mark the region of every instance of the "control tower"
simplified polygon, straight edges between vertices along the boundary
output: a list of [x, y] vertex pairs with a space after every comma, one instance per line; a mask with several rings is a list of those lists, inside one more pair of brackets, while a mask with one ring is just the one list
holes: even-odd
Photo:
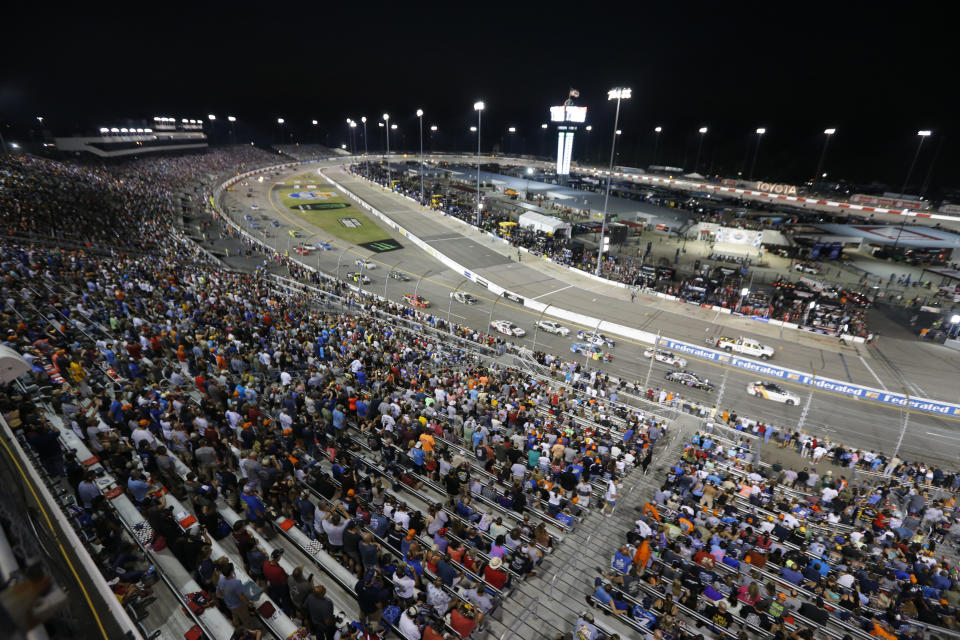
[[556, 172], [560, 183], [565, 182], [569, 174], [575, 133], [584, 125], [587, 113], [587, 107], [573, 105], [573, 99], [579, 97], [579, 91], [571, 89], [566, 100], [562, 105], [550, 107], [551, 120], [557, 131], [557, 145]]

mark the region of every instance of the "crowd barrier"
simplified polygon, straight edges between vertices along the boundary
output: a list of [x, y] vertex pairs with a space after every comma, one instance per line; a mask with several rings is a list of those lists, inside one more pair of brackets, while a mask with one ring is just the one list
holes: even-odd
[[[853, 398], [895, 407], [907, 407], [930, 415], [960, 417], [960, 404], [914, 397], [809, 374], [730, 354], [726, 352], [694, 345], [664, 336], [659, 338], [655, 334], [549, 305], [522, 296], [484, 278], [439, 251], [397, 223], [364, 200], [318, 170], [318, 174], [353, 201], [419, 248], [456, 272], [499, 297], [503, 297], [533, 311], [561, 320], [617, 335], [644, 344], [657, 344], [693, 357], [803, 386], [809, 386]], [[350, 159], [340, 157], [313, 160], [303, 163], [289, 163], [258, 169], [240, 174], [216, 188], [210, 202], [227, 223], [259, 245], [268, 246], [246, 232], [242, 227], [220, 211], [215, 197], [227, 187], [245, 178], [261, 173], [283, 169], [298, 165], [333, 160], [343, 161]], [[781, 324], [786, 327], [797, 328], [795, 324], [769, 320], [769, 324]], [[715, 308], [720, 312], [731, 313], [727, 308]], [[665, 294], [657, 294], [661, 297], [674, 298]]]

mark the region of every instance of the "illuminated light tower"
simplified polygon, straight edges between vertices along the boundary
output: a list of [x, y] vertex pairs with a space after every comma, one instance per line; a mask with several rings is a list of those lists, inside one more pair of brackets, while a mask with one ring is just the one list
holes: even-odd
[[632, 92], [630, 88], [615, 88], [608, 91], [608, 100], [616, 100], [617, 104], [615, 113], [614, 130], [612, 141], [609, 166], [602, 218], [602, 225], [598, 250], [596, 270], [596, 276], [600, 276], [603, 252], [608, 248], [609, 239], [606, 237], [607, 219], [607, 212], [613, 173], [617, 137], [622, 132], [617, 128], [618, 124], [621, 101], [627, 99], [631, 98]]
[[[585, 121], [587, 108], [573, 105], [573, 99], [579, 97], [579, 91], [571, 89], [566, 100], [563, 105], [550, 107], [551, 121], [555, 123], [558, 132], [557, 145], [556, 172], [558, 179], [561, 183], [565, 182], [569, 174], [575, 133]], [[547, 125], [542, 125], [545, 129]]]

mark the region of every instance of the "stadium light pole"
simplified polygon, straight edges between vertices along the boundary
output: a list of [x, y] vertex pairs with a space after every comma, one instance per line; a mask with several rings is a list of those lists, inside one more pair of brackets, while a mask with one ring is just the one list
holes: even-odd
[[278, 118], [277, 119], [277, 123], [279, 127], [280, 135], [280, 143], [282, 144], [284, 140], [283, 139], [284, 137], [283, 130], [285, 122], [285, 118], [280, 117]]
[[386, 138], [386, 158], [388, 177], [387, 189], [392, 190], [391, 184], [392, 180], [389, 157], [389, 130], [390, 132], [389, 121], [390, 117], [388, 113], [384, 113], [382, 117], [385, 123], [384, 125]]
[[[918, 145], [909, 167], [907, 175], [900, 193], [901, 197], [905, 195], [908, 185], [920, 153], [924, 140], [932, 134], [932, 130], [921, 130], [917, 132], [919, 138]], [[902, 220], [892, 250], [894, 256], [904, 229], [907, 216], [901, 216]]]
[[599, 278], [601, 267], [601, 263], [605, 241], [607, 222], [607, 214], [613, 174], [613, 169], [617, 139], [619, 132], [618, 127], [619, 113], [622, 100], [631, 98], [631, 88], [615, 88], [608, 91], [608, 100], [616, 100], [615, 120], [614, 123], [609, 166], [609, 171], [605, 194], [602, 218], [602, 226], [598, 246], [597, 263], [595, 273]]
[[909, 167], [907, 175], [900, 193], [901, 197], [906, 194], [906, 190], [918, 159], [924, 140], [932, 134], [932, 131], [928, 130], [921, 130], [917, 132], [918, 140], [918, 144], [914, 155]]
[[836, 132], [836, 128], [828, 128], [824, 130], [824, 142], [816, 172], [814, 175], [814, 182], [822, 178], [822, 172], [829, 142], [831, 138]]
[[531, 177], [534, 172], [534, 169], [531, 165], [526, 168], [526, 180], [527, 186], [525, 199], [530, 200], [530, 195]]
[[700, 135], [698, 143], [698, 147], [696, 157], [694, 172], [697, 172], [699, 168], [699, 162], [701, 154], [703, 141], [706, 133], [708, 132], [708, 128], [705, 126], [698, 129]]
[[420, 161], [420, 197], [421, 205], [424, 204], [425, 199], [424, 190], [424, 177], [423, 173], [424, 169], [423, 148], [423, 115], [424, 113], [422, 109], [418, 109], [416, 112], [419, 122]]
[[366, 158], [368, 154], [367, 128], [366, 124], [367, 120], [366, 116], [362, 116], [361, 121], [363, 125], [364, 156], [364, 162], [365, 176], [369, 177], [368, 176], [368, 170]]
[[349, 121], [351, 143], [353, 147], [353, 151], [354, 157], [357, 153], [356, 134], [355, 130], [357, 123], [351, 119]]
[[659, 138], [662, 131], [662, 126], [657, 126], [654, 128], [655, 138], [655, 142], [654, 147], [652, 164], [656, 166], [658, 148], [659, 142]]
[[415, 288], [414, 296], [418, 295], [419, 288], [424, 278], [431, 273], [432, 273], [432, 269], [428, 269], [422, 274], [418, 280], [417, 284]]
[[548, 303], [541, 312], [540, 316], [535, 324], [535, 330], [534, 332], [532, 349], [535, 355], [536, 350], [537, 336], [543, 317], [545, 313], [552, 305]]
[[478, 101], [474, 103], [474, 108], [477, 112], [478, 116], [477, 133], [477, 220], [476, 225], [479, 229], [481, 225], [481, 193], [480, 189], [481, 137], [481, 125], [482, 115], [485, 105], [483, 101]]
[[237, 120], [236, 116], [228, 115], [227, 118], [229, 130], [230, 140], [235, 143], [235, 139], [234, 124]]
[[756, 143], [755, 150], [748, 178], [749, 180], [753, 180], [754, 173], [762, 137], [765, 134], [766, 130], [765, 128], [757, 128], [756, 131], [757, 138]]
[[432, 153], [434, 149], [434, 136], [438, 131], [438, 126], [434, 124], [430, 126], [430, 132], [429, 137], [431, 149]]

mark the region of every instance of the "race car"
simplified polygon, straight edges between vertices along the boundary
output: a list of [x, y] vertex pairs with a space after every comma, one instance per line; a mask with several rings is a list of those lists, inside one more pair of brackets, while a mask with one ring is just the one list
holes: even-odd
[[666, 373], [665, 380], [710, 392], [714, 391], [714, 386], [708, 380], [689, 370], [677, 370]]
[[565, 337], [569, 335], [570, 331], [567, 327], [561, 325], [555, 321], [545, 320], [541, 320], [537, 322], [537, 326], [539, 329], [547, 332]]
[[678, 368], [682, 368], [687, 365], [687, 361], [681, 357], [672, 352], [660, 349], [655, 349], [652, 347], [644, 350], [644, 357], [650, 358], [654, 358], [656, 361], [665, 363]]
[[392, 279], [398, 280], [406, 282], [412, 279], [402, 271], [395, 270], [391, 270], [388, 276]]
[[789, 405], [797, 405], [800, 399], [798, 395], [784, 389], [776, 384], [759, 381], [747, 385], [746, 390], [749, 395], [760, 397]]
[[611, 354], [605, 353], [600, 349], [591, 344], [579, 342], [571, 344], [570, 350], [575, 353], [580, 353], [593, 360], [602, 360], [609, 363], [612, 359]]
[[489, 327], [495, 330], [502, 334], [509, 335], [515, 337], [522, 337], [526, 335], [526, 331], [517, 326], [510, 321], [506, 320], [494, 320]]
[[328, 251], [333, 249], [332, 245], [326, 242], [319, 241], [314, 245], [317, 250]]
[[430, 301], [417, 294], [404, 294], [403, 299], [411, 306], [417, 308], [429, 308], [431, 305]]
[[577, 331], [577, 338], [596, 346], [602, 346], [606, 345], [611, 347], [615, 347], [615, 341], [611, 338], [595, 331], [585, 330], [582, 329]]
[[352, 281], [361, 284], [366, 285], [371, 283], [371, 279], [361, 272], [347, 272], [347, 278]]
[[251, 204], [250, 207], [251, 210], [259, 210], [260, 208], [261, 207], [257, 204]]
[[244, 219], [249, 222], [252, 222], [254, 219], [252, 215], [246, 214], [245, 216], [244, 214]]
[[367, 259], [361, 258], [355, 259], [355, 265], [363, 269], [371, 270], [376, 268], [376, 263], [373, 262]]
[[[289, 235], [294, 238], [298, 238], [302, 237], [302, 235], [299, 230], [294, 229], [290, 229], [288, 232]], [[279, 223], [278, 223], [273, 226], [279, 226]]]
[[460, 291], [450, 292], [450, 297], [457, 301], [461, 303], [470, 305], [475, 304], [478, 302], [477, 298], [467, 293]]
[[280, 223], [278, 220], [272, 219], [271, 218], [270, 222], [273, 227], [278, 228], [280, 227]]
[[311, 248], [302, 244], [300, 244], [295, 247], [295, 252], [303, 256], [307, 256], [311, 254]]
[[818, 267], [812, 264], [806, 263], [797, 263], [794, 267], [795, 270], [805, 273], [816, 275], [822, 271]]

